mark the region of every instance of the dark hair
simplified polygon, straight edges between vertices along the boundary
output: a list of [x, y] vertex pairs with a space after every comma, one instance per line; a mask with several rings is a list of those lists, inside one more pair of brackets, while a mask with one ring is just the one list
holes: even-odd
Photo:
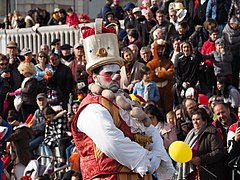
[[183, 29], [187, 29], [188, 27], [188, 23], [184, 21], [181, 22], [177, 25], [179, 26], [180, 25]]
[[49, 57], [49, 58], [53, 57], [51, 56], [58, 57], [59, 60], [60, 56], [59, 55], [55, 53], [51, 53]]
[[19, 120], [18, 116], [14, 110], [10, 110], [8, 113], [7, 120], [9, 122], [13, 122], [15, 120], [19, 121]]
[[147, 105], [144, 109], [144, 110], [146, 114], [150, 114], [157, 117], [158, 122], [166, 122], [166, 118], [163, 114], [158, 108], [158, 107], [152, 104]]
[[197, 109], [192, 112], [192, 116], [195, 115], [200, 115], [203, 121], [211, 122], [211, 120], [210, 116], [209, 116], [204, 108], [199, 108]]
[[143, 76], [144, 75], [150, 73], [150, 68], [146, 67], [148, 66], [144, 66], [142, 67], [141, 67], [140, 71], [142, 78]]
[[130, 29], [128, 33], [128, 35], [134, 37], [132, 38], [138, 39], [139, 35], [138, 31], [135, 29]]
[[38, 57], [42, 55], [46, 58], [46, 60], [45, 64], [48, 64], [49, 60], [49, 58], [47, 54], [43, 51], [42, 51], [38, 52], [38, 53], [36, 57], [36, 60], [38, 64], [39, 62]]
[[3, 60], [7, 60], [7, 58], [4, 54], [0, 53], [0, 60], [2, 61]]
[[160, 9], [158, 9], [155, 14], [161, 14], [165, 15], [165, 14], [164, 10]]
[[225, 107], [226, 109], [230, 109], [229, 105], [227, 104], [229, 103], [220, 102], [216, 102], [216, 104], [214, 104], [213, 109], [214, 111], [214, 109], [217, 105], [221, 105]]
[[74, 177], [79, 177], [80, 180], [82, 180], [82, 174], [80, 172], [76, 172], [71, 176]]
[[123, 58], [124, 56], [124, 52], [125, 54], [128, 50], [129, 51], [133, 54], [132, 50], [128, 47], [124, 47], [121, 52], [122, 56]]
[[44, 117], [48, 116], [46, 115], [50, 115], [54, 114], [55, 116], [56, 113], [51, 106], [46, 106], [43, 110], [42, 112]]
[[67, 10], [68, 14], [69, 12], [73, 12], [73, 9], [72, 8], [68, 8]]
[[218, 29], [216, 28], [215, 28], [209, 31], [209, 33], [210, 35], [214, 33], [218, 33]]

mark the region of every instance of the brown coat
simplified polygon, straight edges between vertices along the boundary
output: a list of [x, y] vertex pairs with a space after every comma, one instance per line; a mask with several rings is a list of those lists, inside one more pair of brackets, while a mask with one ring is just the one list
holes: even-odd
[[22, 124], [16, 127], [15, 126], [15, 130], [8, 139], [8, 141], [11, 141], [12, 148], [12, 152], [11, 155], [12, 159], [15, 159], [14, 164], [18, 164], [20, 163], [26, 166], [31, 159], [31, 155], [29, 149], [29, 141], [32, 136], [32, 129], [30, 129], [26, 124]]

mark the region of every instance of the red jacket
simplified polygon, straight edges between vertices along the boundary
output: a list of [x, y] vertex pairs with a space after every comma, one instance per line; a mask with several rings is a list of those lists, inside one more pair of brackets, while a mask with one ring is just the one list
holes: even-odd
[[[211, 53], [211, 52], [216, 50], [216, 47], [214, 42], [213, 42], [209, 39], [206, 41], [205, 41], [202, 47], [201, 52], [203, 54], [207, 54]], [[205, 59], [205, 64], [206, 62], [207, 66], [213, 66], [213, 59]]]
[[66, 18], [66, 23], [67, 25], [76, 27], [79, 23], [78, 17], [76, 13], [74, 12], [72, 16], [67, 15]]

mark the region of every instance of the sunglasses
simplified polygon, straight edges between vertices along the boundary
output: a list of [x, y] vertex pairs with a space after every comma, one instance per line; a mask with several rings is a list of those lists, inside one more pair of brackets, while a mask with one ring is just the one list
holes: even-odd
[[41, 58], [47, 58], [44, 56], [38, 56]]

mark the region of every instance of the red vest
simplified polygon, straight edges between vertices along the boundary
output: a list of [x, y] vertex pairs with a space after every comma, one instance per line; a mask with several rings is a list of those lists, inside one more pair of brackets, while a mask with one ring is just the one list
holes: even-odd
[[[139, 175], [133, 172], [129, 169], [127, 167], [123, 166], [115, 160], [107, 156], [103, 153], [97, 148], [95, 143], [85, 134], [77, 130], [77, 123], [78, 117], [82, 110], [89, 104], [99, 104], [106, 108], [110, 113], [113, 118], [114, 124], [123, 132], [125, 136], [133, 140], [133, 135], [131, 132], [130, 128], [121, 117], [119, 114], [119, 108], [109, 100], [103, 96], [88, 94], [88, 96], [83, 100], [77, 113], [73, 121], [72, 126], [72, 132], [75, 144], [79, 154], [81, 163], [81, 169], [84, 180], [99, 178], [109, 180], [115, 180], [121, 176], [120, 180], [121, 179], [127, 179], [131, 176], [130, 180], [139, 179]], [[149, 179], [147, 175], [145, 179]]]

